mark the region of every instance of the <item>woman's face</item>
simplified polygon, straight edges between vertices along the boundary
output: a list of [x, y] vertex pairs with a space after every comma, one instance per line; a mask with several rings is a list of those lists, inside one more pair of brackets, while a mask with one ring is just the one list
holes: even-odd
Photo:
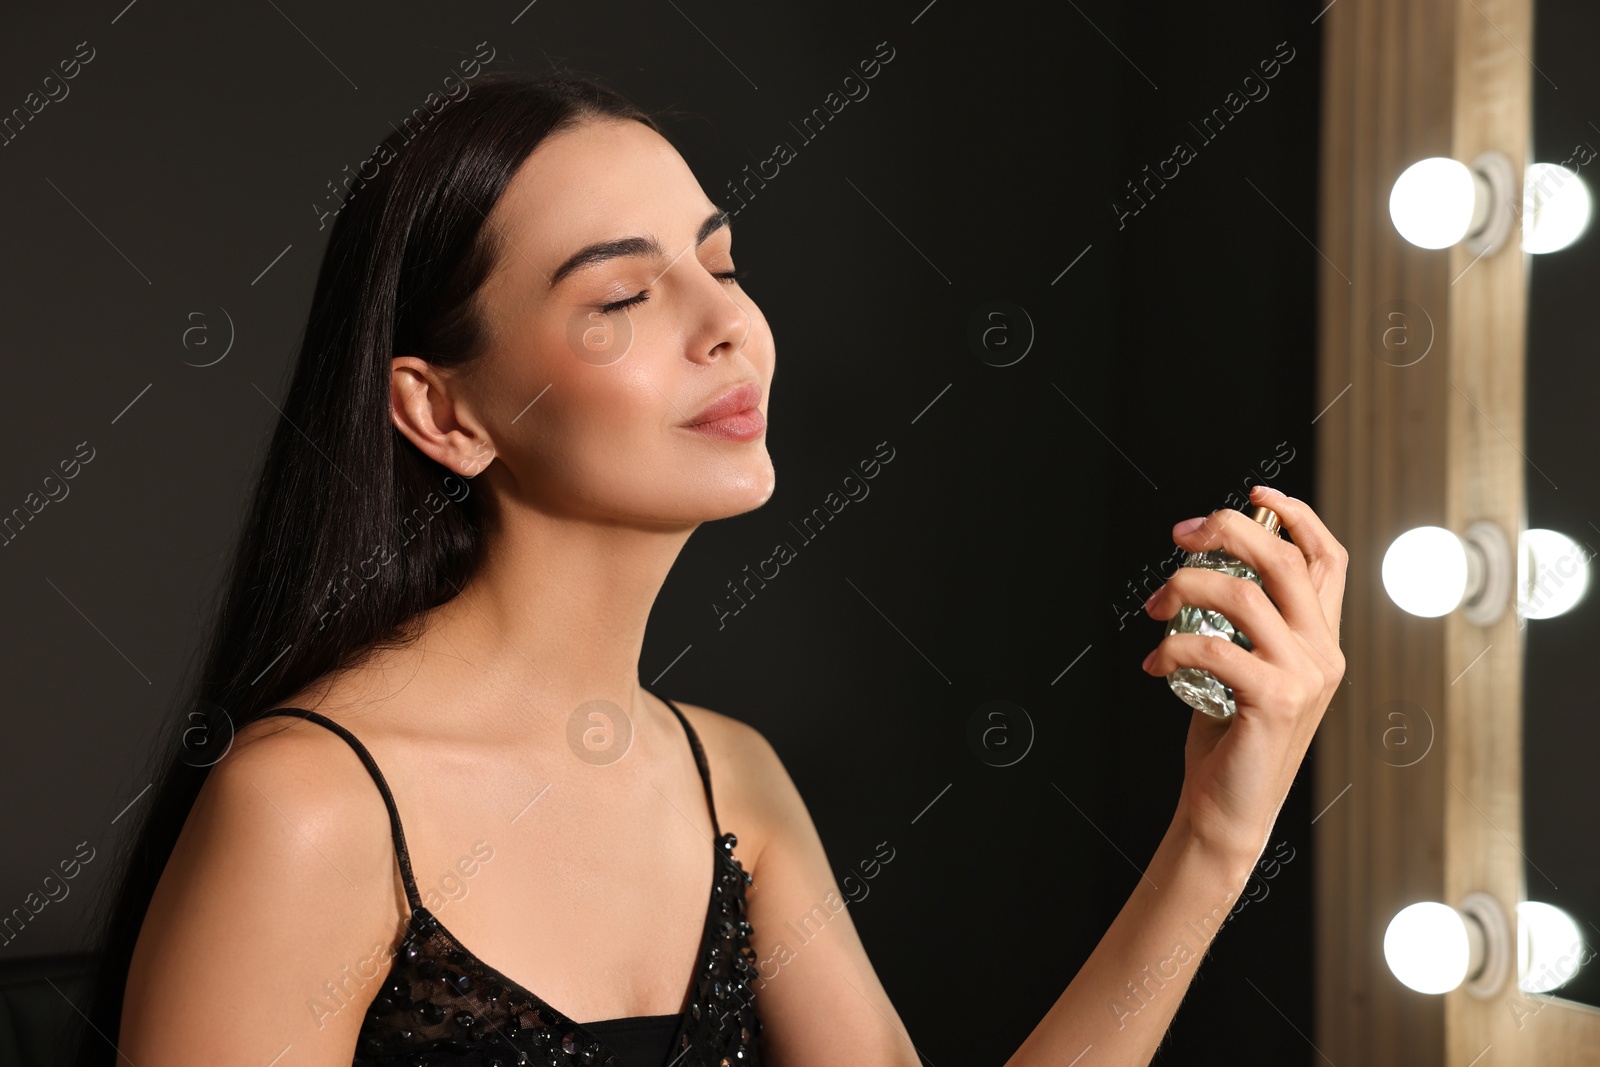
[[[548, 138], [525, 160], [487, 220], [504, 240], [500, 258], [478, 296], [490, 339], [484, 357], [456, 371], [441, 371], [411, 356], [394, 360], [396, 403], [424, 407], [437, 422], [434, 435], [401, 428], [432, 457], [465, 474], [482, 470], [502, 509], [534, 508], [552, 515], [647, 525], [691, 523], [743, 513], [769, 500], [776, 481], [762, 425], [775, 362], [774, 340], [761, 311], [737, 283], [717, 275], [734, 270], [730, 228], [672, 145], [640, 122], [588, 122]], [[721, 434], [687, 427], [705, 408], [738, 386], [750, 386], [759, 415], [724, 420]], [[424, 379], [442, 384], [454, 402], [447, 412], [417, 389]]]

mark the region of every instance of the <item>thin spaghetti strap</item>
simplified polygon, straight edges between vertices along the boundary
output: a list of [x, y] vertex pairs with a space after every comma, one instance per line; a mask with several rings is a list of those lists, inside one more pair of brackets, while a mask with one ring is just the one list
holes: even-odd
[[369, 751], [350, 731], [318, 712], [297, 708], [277, 708], [265, 712], [262, 716], [293, 715], [317, 723], [342, 737], [354, 750], [366, 767], [381, 793], [389, 814], [395, 851], [410, 907], [414, 912], [423, 905], [414, 879], [396, 804], [389, 788]]
[[707, 761], [700, 741], [692, 726], [677, 706], [670, 700], [655, 693], [651, 690], [647, 690], [668, 705], [678, 718], [685, 730], [704, 785], [708, 806], [713, 824], [714, 836], [718, 838], [722, 836], [716, 813]]

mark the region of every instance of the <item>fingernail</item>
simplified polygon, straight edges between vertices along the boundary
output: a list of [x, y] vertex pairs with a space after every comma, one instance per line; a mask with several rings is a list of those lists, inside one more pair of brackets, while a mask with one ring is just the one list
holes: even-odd
[[1145, 658], [1142, 663], [1142, 669], [1148, 670], [1156, 655], [1156, 650], [1152, 649]]
[[1263, 484], [1258, 484], [1255, 488], [1259, 488], [1264, 494], [1280, 498], [1286, 496], [1280, 491], [1273, 487]]
[[1205, 516], [1191, 518], [1177, 524], [1174, 528], [1173, 532], [1175, 536], [1180, 536], [1191, 532], [1199, 528], [1206, 520]]

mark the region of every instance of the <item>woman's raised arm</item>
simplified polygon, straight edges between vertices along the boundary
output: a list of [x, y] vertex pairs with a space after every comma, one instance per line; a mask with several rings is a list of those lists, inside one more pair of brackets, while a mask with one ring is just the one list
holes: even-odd
[[1183, 665], [1208, 670], [1232, 687], [1237, 711], [1228, 721], [1193, 712], [1185, 750], [1185, 777], [1176, 813], [1146, 872], [1085, 965], [1011, 1058], [1006, 1067], [1145, 1065], [1151, 1060], [1207, 947], [1249, 879], [1320, 721], [1345, 673], [1337, 636], [1349, 555], [1306, 503], [1256, 485], [1253, 500], [1276, 511], [1294, 543], [1280, 539], [1236, 510], [1224, 509], [1174, 528], [1174, 542], [1191, 550], [1221, 548], [1256, 568], [1263, 585], [1201, 568], [1181, 567], [1145, 605], [1152, 618], [1168, 619], [1186, 604], [1217, 610], [1250, 636], [1254, 651], [1208, 635], [1181, 633], [1165, 637], [1143, 664], [1147, 672], [1161, 678]]

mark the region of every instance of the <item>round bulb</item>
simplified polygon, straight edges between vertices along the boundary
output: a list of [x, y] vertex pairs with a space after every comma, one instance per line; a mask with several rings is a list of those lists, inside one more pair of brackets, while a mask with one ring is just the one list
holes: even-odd
[[1555, 989], [1574, 977], [1579, 966], [1584, 946], [1580, 929], [1572, 917], [1560, 908], [1542, 902], [1524, 901], [1517, 904], [1519, 986], [1525, 992], [1543, 992]]
[[1456, 244], [1465, 236], [1472, 222], [1477, 194], [1476, 184], [1471, 171], [1465, 164], [1447, 157], [1432, 157], [1413, 164], [1400, 175], [1392, 188], [1389, 204], [1391, 218], [1398, 232], [1409, 242], [1423, 248], [1444, 248]]
[[1536, 528], [1523, 531], [1517, 556], [1517, 589], [1518, 609], [1525, 618], [1542, 619], [1554, 617], [1572, 609], [1584, 597], [1589, 581], [1589, 556], [1584, 547], [1565, 535], [1553, 530]]
[[1585, 229], [1591, 213], [1591, 199], [1586, 184], [1578, 174], [1558, 164], [1536, 163], [1528, 166], [1525, 174], [1523, 194], [1523, 248], [1525, 252], [1544, 253], [1556, 251], [1572, 243]]
[[1469, 964], [1470, 948], [1465, 922], [1453, 908], [1438, 902], [1419, 902], [1402, 909], [1390, 922], [1384, 937], [1384, 955], [1389, 967], [1399, 981], [1418, 992], [1440, 994], [1453, 990], [1465, 979]]
[[1447, 529], [1435, 526], [1424, 526], [1407, 531], [1395, 539], [1386, 552], [1382, 564], [1382, 581], [1386, 591], [1397, 606], [1412, 614], [1424, 617], [1436, 617], [1446, 614], [1459, 605], [1465, 593], [1468, 577], [1466, 550], [1458, 537]]

